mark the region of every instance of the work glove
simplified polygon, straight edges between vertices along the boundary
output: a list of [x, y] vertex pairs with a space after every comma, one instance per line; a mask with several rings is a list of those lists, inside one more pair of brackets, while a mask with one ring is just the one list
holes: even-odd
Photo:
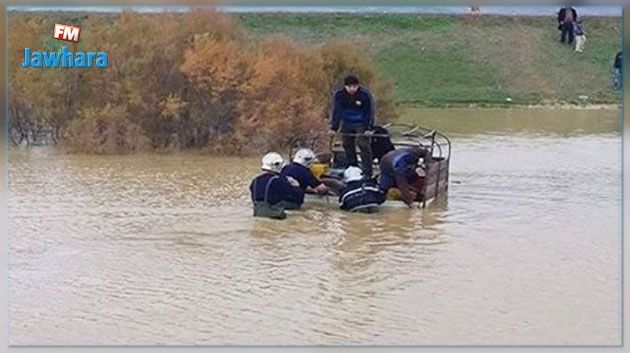
[[299, 182], [297, 180], [290, 176], [287, 176], [287, 179], [292, 186], [295, 187], [299, 187]]

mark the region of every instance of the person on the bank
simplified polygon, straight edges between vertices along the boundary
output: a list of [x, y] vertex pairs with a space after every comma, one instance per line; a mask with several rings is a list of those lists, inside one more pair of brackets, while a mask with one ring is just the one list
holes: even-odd
[[263, 173], [255, 178], [250, 185], [250, 189], [254, 210], [253, 216], [258, 217], [266, 217], [276, 219], [286, 219], [285, 204], [297, 203], [304, 198], [303, 192], [299, 186], [293, 186], [286, 177], [280, 175], [281, 170], [285, 164], [284, 159], [278, 153], [272, 152], [265, 155], [262, 159], [262, 167]]
[[400, 190], [402, 199], [408, 206], [411, 206], [416, 196], [412, 186], [419, 177], [416, 171], [420, 158], [426, 159], [430, 158], [428, 151], [420, 147], [412, 146], [414, 147], [406, 147], [397, 149], [386, 154], [379, 163], [380, 175], [378, 187], [381, 192], [386, 195], [390, 188], [395, 186]]
[[354, 166], [350, 166], [343, 173], [345, 186], [339, 196], [340, 209], [352, 212], [373, 213], [378, 211], [378, 206], [385, 202], [385, 196], [377, 187], [372, 180], [364, 180], [363, 174], [361, 169]]
[[573, 23], [575, 38], [575, 51], [578, 52], [583, 52], [584, 48], [584, 45], [586, 41], [586, 36], [583, 28], [582, 21], [574, 21]]
[[615, 90], [617, 90], [621, 89], [622, 83], [622, 69], [623, 65], [622, 56], [622, 51], [620, 51], [616, 54], [613, 67], [614, 69], [613, 85]]
[[358, 166], [355, 142], [359, 146], [363, 173], [366, 178], [371, 178], [372, 174], [372, 154], [369, 135], [373, 133], [372, 128], [374, 124], [374, 102], [371, 93], [365, 86], [361, 85], [359, 80], [355, 75], [350, 75], [344, 78], [344, 87], [334, 92], [333, 99], [331, 119], [331, 133], [335, 133], [339, 130], [342, 134], [342, 142], [346, 155], [346, 159], [349, 166]]
[[[300, 149], [295, 154], [292, 162], [282, 168], [281, 175], [286, 177], [290, 177], [296, 180], [304, 193], [308, 191], [324, 195], [329, 192], [329, 188], [318, 180], [309, 168], [313, 162], [315, 158], [314, 152], [310, 149]], [[300, 207], [303, 202], [303, 197], [300, 203]]]
[[480, 7], [478, 6], [470, 6], [469, 12], [470, 16], [474, 18], [474, 17], [478, 17], [480, 14]]
[[[574, 27], [573, 22], [577, 20], [577, 13], [575, 9], [569, 6], [567, 7], [563, 7], [558, 13], [558, 28], [561, 32], [561, 37], [560, 42], [563, 43], [567, 42], [569, 45], [573, 43], [575, 34], [574, 33]], [[566, 40], [568, 35], [568, 41]]]

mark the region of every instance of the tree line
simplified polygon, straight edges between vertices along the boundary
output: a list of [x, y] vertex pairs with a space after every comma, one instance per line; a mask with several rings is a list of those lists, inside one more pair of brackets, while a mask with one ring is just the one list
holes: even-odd
[[[28, 143], [35, 134], [49, 133], [54, 143], [72, 152], [103, 154], [148, 151], [197, 149], [219, 154], [244, 155], [285, 147], [297, 137], [326, 132], [331, 93], [346, 73], [355, 73], [370, 86], [375, 96], [378, 120], [382, 122], [396, 118], [392, 84], [378, 76], [371, 58], [360, 48], [350, 43], [334, 41], [319, 45], [304, 45], [280, 36], [271, 36], [262, 40], [253, 39], [233, 17], [213, 9], [197, 9], [184, 13], [142, 14], [128, 11], [115, 14], [9, 13], [9, 128], [11, 141], [16, 145]], [[21, 67], [26, 47], [34, 51], [59, 51], [64, 45], [71, 51], [106, 51], [109, 58], [108, 69], [65, 68], [43, 69]], [[80, 43], [63, 42], [51, 38], [54, 22], [81, 26]]]

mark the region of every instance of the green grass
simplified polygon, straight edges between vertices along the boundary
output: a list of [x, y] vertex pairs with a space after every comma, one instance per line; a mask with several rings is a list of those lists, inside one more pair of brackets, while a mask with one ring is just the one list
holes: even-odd
[[496, 73], [489, 67], [480, 67], [460, 48], [449, 50], [432, 49], [403, 42], [397, 42], [379, 52], [375, 57], [379, 73], [394, 80], [397, 101], [431, 106], [450, 102], [475, 103], [503, 101], [505, 97], [500, 90]]
[[507, 97], [515, 104], [574, 103], [580, 102], [579, 96], [587, 96], [590, 103], [619, 103], [619, 93], [611, 89], [612, 62], [621, 41], [621, 22], [619, 18], [590, 17], [583, 20], [587, 38], [585, 53], [575, 53], [570, 47], [561, 45], [554, 17], [528, 17], [482, 16], [474, 21], [463, 16], [398, 14], [240, 14], [236, 15], [254, 39], [273, 34], [284, 35], [302, 42], [322, 44], [333, 39], [349, 40], [364, 48], [367, 55], [371, 55], [380, 74], [393, 82], [396, 88], [395, 96], [400, 103], [428, 106], [440, 106], [466, 104], [491, 105], [505, 105]]
[[245, 28], [262, 34], [281, 33], [309, 33], [316, 37], [324, 38], [342, 33], [349, 34], [373, 34], [385, 32], [394, 33], [401, 31], [425, 31], [430, 30], [434, 31], [447, 30], [454, 25], [454, 18], [439, 16], [423, 16], [404, 14], [395, 15], [379, 14], [369, 14], [359, 15], [338, 13], [334, 14], [317, 14], [297, 13], [293, 14], [281, 13], [257, 14], [250, 13], [237, 15]]

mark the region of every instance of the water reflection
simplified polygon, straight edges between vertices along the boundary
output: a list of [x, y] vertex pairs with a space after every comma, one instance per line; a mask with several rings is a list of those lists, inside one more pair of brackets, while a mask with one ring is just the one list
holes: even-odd
[[490, 138], [494, 135], [512, 136], [518, 134], [529, 136], [536, 135], [566, 137], [599, 134], [614, 134], [619, 136], [621, 124], [621, 111], [617, 109], [549, 109], [540, 108], [504, 109], [480, 109], [450, 108], [448, 109], [410, 109], [405, 111], [403, 121], [415, 123], [437, 129], [452, 137], [471, 138], [480, 135], [484, 135]]

